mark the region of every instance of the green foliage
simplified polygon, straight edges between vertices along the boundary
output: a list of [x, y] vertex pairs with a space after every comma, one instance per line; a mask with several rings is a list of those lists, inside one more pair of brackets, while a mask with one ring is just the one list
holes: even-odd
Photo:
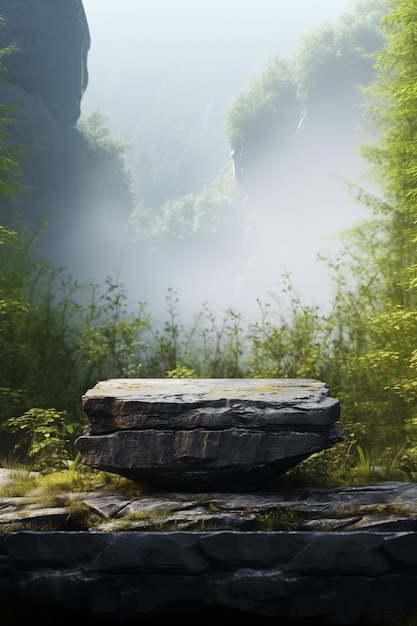
[[[46, 471], [31, 471], [21, 468], [11, 468], [10, 479], [0, 489], [0, 497], [31, 496], [34, 501], [41, 501], [45, 506], [48, 501], [52, 501], [58, 496], [68, 493], [87, 492], [104, 486], [110, 493], [115, 492], [123, 494], [127, 497], [138, 498], [143, 493], [143, 487], [139, 484], [115, 474], [101, 471], [80, 464], [76, 467], [62, 469], [56, 468], [51, 472], [47, 467]], [[3, 467], [9, 467], [6, 463]]]
[[47, 472], [65, 468], [72, 456], [68, 445], [69, 441], [68, 437], [78, 430], [76, 424], [69, 424], [64, 421], [63, 414], [51, 409], [42, 409], [32, 408], [20, 417], [9, 418], [2, 427], [20, 435], [19, 440], [15, 447], [15, 451], [18, 457], [20, 451], [29, 462], [31, 471], [40, 471]]
[[89, 150], [96, 155], [102, 158], [113, 156], [118, 159], [122, 159], [131, 146], [112, 137], [111, 131], [108, 125], [106, 115], [97, 110], [86, 116], [82, 117], [78, 123], [77, 127], [86, 139]]
[[[242, 146], [252, 149], [260, 145], [264, 148], [281, 142], [289, 131], [294, 133], [303, 111], [318, 100], [322, 101], [343, 94], [344, 99], [349, 92], [355, 96], [358, 84], [367, 85], [373, 77], [373, 63], [369, 56], [382, 45], [383, 40], [377, 29], [380, 19], [386, 12], [380, 0], [359, 0], [352, 9], [342, 14], [337, 24], [326, 23], [321, 27], [306, 34], [302, 39], [292, 59], [287, 60], [278, 55], [273, 56], [265, 65], [261, 73], [250, 80], [246, 88], [236, 95], [226, 114], [225, 133], [232, 149], [239, 151]], [[299, 116], [294, 125], [287, 122], [294, 116]]]
[[[417, 329], [415, 312], [416, 296], [414, 277], [417, 264], [417, 217], [414, 199], [416, 172], [414, 148], [417, 127], [414, 120], [417, 93], [411, 83], [417, 76], [415, 29], [417, 25], [417, 10], [405, 1], [383, 4], [394, 9], [381, 20], [381, 31], [386, 43], [375, 55], [377, 78], [365, 91], [367, 102], [367, 118], [375, 139], [362, 147], [361, 152], [371, 165], [368, 176], [381, 189], [382, 197], [377, 199], [364, 192], [357, 194], [373, 211], [375, 219], [352, 230], [346, 237], [349, 277], [355, 276], [355, 288], [350, 294], [351, 310], [358, 313], [357, 327], [360, 331], [360, 341], [348, 354], [348, 366], [342, 386], [347, 390], [350, 378], [350, 388], [343, 397], [349, 423], [358, 423], [364, 446], [406, 443], [415, 430], [416, 414], [416, 400], [415, 338]], [[346, 284], [339, 282], [335, 297], [340, 300], [346, 293]], [[339, 280], [342, 273], [340, 265], [338, 271]], [[344, 315], [351, 323], [353, 317]]]
[[286, 306], [284, 310], [274, 311], [271, 304], [258, 301], [260, 313], [259, 321], [247, 325], [248, 340], [250, 344], [250, 349], [245, 362], [251, 377], [278, 378], [322, 378], [324, 364], [330, 356], [331, 340], [327, 326], [327, 317], [320, 314], [318, 307], [314, 306], [303, 306], [287, 275], [282, 278], [284, 282], [282, 292], [284, 294]]
[[132, 145], [114, 138], [111, 133], [106, 116], [99, 111], [94, 111], [79, 120], [77, 127], [86, 140], [90, 159], [90, 169], [89, 188], [93, 199], [99, 198], [100, 214], [100, 219], [109, 219], [115, 207], [129, 218], [135, 204], [134, 178], [132, 173], [126, 164], [126, 156]]
[[[13, 119], [13, 115], [15, 107], [11, 106], [7, 106], [1, 103], [0, 106], [0, 201], [4, 203], [6, 201], [13, 201], [22, 191], [22, 186], [19, 180], [21, 173], [21, 164], [27, 152], [26, 146], [21, 142], [12, 141], [9, 135], [8, 128]], [[3, 61], [5, 57], [16, 52], [18, 48], [11, 44], [4, 48], [0, 49], [0, 82], [2, 82], [7, 71]], [[0, 15], [0, 28], [4, 28], [6, 25], [4, 20]]]
[[[39, 411], [38, 417], [49, 415], [63, 415], [63, 428], [74, 440], [86, 420], [81, 408], [81, 396], [87, 388], [102, 378], [111, 377], [138, 376], [141, 372], [142, 335], [148, 331], [149, 325], [143, 303], [139, 303], [137, 312], [133, 311], [122, 288], [109, 278], [102, 289], [96, 285], [82, 286], [61, 270], [54, 269], [49, 263], [37, 257], [33, 250], [34, 236], [29, 232], [12, 232], [3, 228], [0, 232], [2, 244], [0, 248], [0, 347], [2, 355], [0, 362], [0, 427], [12, 419], [30, 415], [31, 410]], [[10, 428], [3, 431], [2, 446], [18, 445], [22, 431]], [[78, 423], [78, 429], [68, 432], [74, 423]]]
[[30, 250], [34, 240], [30, 232], [24, 232], [22, 227], [22, 233], [9, 234], [0, 249], [1, 323], [0, 344], [2, 352], [2, 359], [0, 365], [0, 415], [2, 421], [8, 416], [21, 414], [33, 406], [44, 407], [48, 396], [59, 397], [63, 392], [62, 403], [69, 398], [65, 388], [68, 381], [57, 377], [58, 371], [63, 374], [63, 363], [69, 368], [74, 358], [68, 351], [65, 342], [58, 341], [60, 333], [64, 332], [69, 304], [64, 298], [56, 307], [60, 284], [56, 290], [59, 274], [47, 263], [33, 257]]
[[[227, 311], [220, 322], [207, 303], [203, 304], [201, 310], [195, 317], [192, 323], [186, 326], [181, 321], [181, 312], [179, 299], [177, 293], [173, 289], [169, 289], [166, 297], [167, 307], [167, 319], [162, 329], [156, 329], [152, 335], [152, 342], [147, 354], [148, 358], [144, 370], [144, 377], [166, 377], [235, 378], [244, 376], [245, 367], [242, 358], [245, 348], [246, 341], [243, 328], [233, 311]], [[187, 372], [194, 375], [183, 376]]]
[[79, 309], [78, 338], [78, 370], [84, 370], [85, 380], [97, 380], [114, 377], [138, 377], [142, 374], [141, 349], [145, 351], [143, 335], [147, 333], [150, 326], [149, 318], [146, 313], [146, 305], [142, 301], [138, 303], [136, 311], [130, 309], [127, 296], [123, 288], [118, 281], [108, 277], [105, 282], [104, 290], [96, 283], [91, 283], [89, 297], [85, 307]]
[[289, 64], [282, 56], [276, 55], [267, 62], [260, 76], [253, 77], [246, 88], [235, 97], [227, 113], [225, 133], [232, 148], [237, 149], [248, 144], [255, 144], [264, 139], [268, 134], [274, 136], [279, 132], [279, 126], [285, 127], [286, 116], [292, 114], [298, 107], [296, 85], [291, 74], [291, 69]]
[[[412, 447], [417, 425], [417, 347], [416, 291], [417, 287], [416, 138], [417, 69], [415, 37], [417, 10], [404, 0], [383, 4], [393, 9], [382, 21], [381, 33], [387, 44], [375, 55], [377, 80], [365, 91], [373, 139], [361, 152], [371, 165], [370, 177], [381, 188], [382, 198], [374, 197], [354, 185], [350, 191], [372, 210], [373, 216], [343, 234], [344, 248], [336, 260], [325, 259], [333, 279], [334, 299], [326, 315], [316, 307], [304, 306], [287, 276], [284, 281], [282, 305], [276, 311], [269, 302], [259, 303], [260, 319], [253, 322], [228, 309], [220, 321], [206, 302], [189, 327], [181, 322], [180, 302], [174, 289], [167, 292], [167, 322], [155, 328], [143, 302], [133, 307], [119, 281], [108, 278], [104, 285], [82, 286], [32, 252], [37, 233], [27, 229], [19, 215], [13, 227], [0, 226], [0, 420], [2, 440], [36, 466], [46, 470], [73, 458], [73, 439], [85, 422], [80, 403], [82, 394], [99, 380], [113, 377], [228, 378], [312, 378], [325, 381], [342, 406], [341, 424], [346, 433], [344, 443], [308, 459], [290, 474], [311, 481], [349, 483], [417, 476], [417, 462]], [[301, 84], [306, 94], [314, 91], [329, 63], [347, 62], [348, 53], [364, 56], [367, 27], [362, 20], [346, 17], [339, 30], [326, 27], [306, 41], [298, 70], [297, 85], [288, 65], [278, 56], [236, 101], [227, 121], [232, 144], [261, 133], [277, 122], [276, 113], [294, 105]], [[157, 241], [174, 232], [190, 237], [215, 230], [235, 212], [237, 195], [229, 169], [199, 195], [192, 194], [166, 204], [158, 216], [137, 212], [138, 223]], [[85, 132], [96, 158], [121, 158], [124, 148], [111, 140], [100, 116], [92, 119]], [[316, 58], [316, 74], [302, 77], [302, 63], [307, 69], [307, 43], [320, 52]], [[7, 187], [9, 162], [0, 156], [0, 175], [9, 198], [14, 194], [14, 186]], [[129, 184], [118, 159], [121, 186]], [[335, 45], [342, 60], [330, 58]], [[350, 41], [358, 41], [358, 49], [352, 52]]]
[[195, 371], [183, 366], [178, 365], [175, 369], [167, 371], [166, 376], [167, 378], [180, 379], [186, 379], [195, 378]]
[[305, 517], [303, 511], [294, 507], [286, 505], [281, 505], [265, 513], [258, 513], [256, 516], [256, 531], [267, 532], [280, 530], [284, 530], [288, 531], [297, 530], [300, 524]]
[[212, 237], [226, 226], [236, 220], [239, 205], [242, 195], [233, 178], [231, 165], [227, 165], [220, 173], [216, 179], [205, 184], [200, 193], [190, 193], [165, 202], [161, 207], [152, 209], [139, 205], [134, 209], [130, 222], [136, 240], [150, 240], [155, 247], [169, 244], [170, 240], [185, 240], [198, 237]]
[[305, 35], [296, 51], [293, 63], [293, 67], [298, 96], [303, 101], [310, 103], [336, 93], [344, 94], [355, 89], [358, 84], [368, 85], [373, 75], [373, 64], [369, 55], [379, 49], [383, 42], [377, 28], [380, 20], [386, 11], [379, 0], [364, 0], [355, 3], [351, 10], [344, 12], [335, 24], [327, 23]]

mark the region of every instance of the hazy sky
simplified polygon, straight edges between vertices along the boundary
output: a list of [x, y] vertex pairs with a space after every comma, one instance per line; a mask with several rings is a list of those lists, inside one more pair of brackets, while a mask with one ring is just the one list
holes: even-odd
[[[288, 54], [294, 50], [301, 35], [325, 21], [332, 21], [352, 4], [351, 0], [83, 0], [92, 38], [92, 47], [90, 61], [92, 67], [104, 58], [110, 59], [115, 46], [130, 46], [132, 36], [138, 49], [153, 48], [165, 39], [177, 48], [187, 48], [191, 45], [215, 47], [224, 36], [228, 39], [232, 53], [235, 38], [257, 56], [279, 53]], [[183, 35], [180, 41], [175, 35], [179, 29]]]
[[134, 99], [140, 115], [141, 83], [151, 76], [164, 76], [174, 64], [182, 63], [183, 71], [189, 71], [200, 60], [202, 73], [213, 67], [220, 76], [223, 70], [233, 68], [233, 75], [229, 75], [233, 94], [245, 87], [248, 76], [256, 75], [271, 55], [278, 54], [289, 56], [294, 52], [300, 39], [305, 33], [327, 21], [334, 21], [354, 0], [91, 0], [83, 0], [92, 42], [88, 60], [90, 83], [83, 104], [83, 112], [87, 113], [98, 106], [111, 116], [113, 103], [108, 86], [111, 81], [124, 79], [117, 73], [124, 70], [115, 65], [115, 58], [123, 57], [126, 61], [125, 73], [132, 71], [129, 93], [119, 95], [118, 110], [122, 101]]
[[[224, 117], [234, 95], [244, 89], [249, 78], [259, 73], [268, 59], [275, 54], [291, 57], [303, 35], [327, 21], [333, 22], [346, 10], [356, 3], [352, 0], [83, 0], [91, 35], [91, 47], [88, 58], [89, 84], [82, 103], [83, 115], [98, 108], [107, 116], [114, 135], [125, 141], [141, 142], [142, 131], [160, 133], [163, 125], [194, 125], [196, 137], [202, 144], [200, 171], [203, 179], [211, 180], [229, 157], [229, 150], [224, 133]], [[270, 292], [276, 288], [276, 276], [288, 271], [294, 273], [294, 281], [302, 294], [322, 304], [330, 296], [323, 267], [314, 265], [315, 254], [322, 251], [326, 238], [363, 215], [360, 209], [348, 204], [333, 184], [332, 190], [325, 181], [327, 198], [320, 198], [320, 190], [316, 184], [317, 202], [321, 207], [317, 219], [313, 219], [311, 189], [303, 199], [298, 189], [299, 203], [297, 210], [280, 214], [281, 223], [270, 265], [274, 267], [275, 277], [271, 279]], [[190, 297], [189, 307], [208, 298], [217, 299], [220, 306], [228, 304], [234, 307], [234, 301], [227, 303], [227, 293], [221, 295], [218, 270], [211, 282], [199, 275], [206, 290], [195, 285], [199, 274], [183, 278], [177, 274], [178, 285], [172, 285], [186, 301]], [[205, 135], [204, 121], [199, 114], [204, 110], [209, 119], [210, 136]], [[264, 294], [247, 292], [246, 301], [253, 301]], [[351, 154], [342, 155], [344, 165], [355, 159], [353, 149]], [[165, 272], [161, 266], [159, 292], [163, 290]], [[306, 212], [305, 228], [303, 232], [303, 205]], [[319, 158], [320, 149], [312, 156], [313, 160]], [[347, 167], [347, 177], [353, 170]], [[291, 238], [297, 237], [297, 246]], [[195, 284], [190, 290], [190, 280]]]

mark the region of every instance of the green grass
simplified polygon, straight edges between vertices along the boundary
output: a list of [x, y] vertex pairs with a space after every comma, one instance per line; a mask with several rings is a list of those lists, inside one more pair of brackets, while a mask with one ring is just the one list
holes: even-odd
[[104, 487], [109, 490], [121, 492], [133, 497], [142, 495], [144, 489], [143, 485], [134, 482], [118, 475], [97, 470], [81, 465], [77, 470], [62, 470], [44, 474], [18, 468], [11, 469], [12, 475], [11, 481], [0, 488], [0, 497], [26, 496], [31, 495], [45, 500], [63, 493], [91, 492], [99, 487]]

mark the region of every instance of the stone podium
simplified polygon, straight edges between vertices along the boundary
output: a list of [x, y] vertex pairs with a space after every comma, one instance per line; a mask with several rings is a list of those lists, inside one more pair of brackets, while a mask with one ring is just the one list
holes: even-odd
[[249, 489], [264, 488], [267, 484], [310, 456], [332, 446], [343, 439], [343, 433], [335, 424], [340, 418], [340, 403], [329, 396], [329, 387], [321, 381], [306, 379], [110, 379], [99, 383], [85, 393], [81, 401], [89, 422], [84, 433], [76, 442], [84, 464], [156, 487], [199, 490]]

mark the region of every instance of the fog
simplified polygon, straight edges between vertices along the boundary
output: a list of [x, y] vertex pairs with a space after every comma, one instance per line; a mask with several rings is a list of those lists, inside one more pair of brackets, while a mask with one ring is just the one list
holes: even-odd
[[[334, 22], [354, 2], [342, 0], [159, 0], [83, 0], [91, 35], [91, 47], [88, 59], [89, 83], [82, 102], [82, 116], [98, 109], [107, 117], [113, 136], [134, 144], [128, 154], [128, 162], [140, 186], [141, 173], [138, 152], [146, 143], [161, 155], [165, 146], [183, 153], [189, 168], [188, 176], [183, 175], [177, 191], [179, 195], [198, 191], [206, 181], [213, 180], [231, 159], [229, 146], [224, 133], [225, 114], [233, 99], [262, 68], [271, 55], [292, 56], [303, 35], [327, 21]], [[361, 134], [348, 126], [317, 132], [314, 151], [299, 149], [284, 155], [279, 170], [275, 169], [269, 184], [265, 184], [265, 170], [260, 181], [262, 190], [254, 207], [249, 193], [241, 214], [256, 214], [255, 222], [242, 225], [242, 232], [222, 241], [218, 248], [188, 247], [180, 243], [145, 260], [140, 245], [129, 247], [129, 254], [122, 253], [120, 248], [108, 246], [106, 255], [95, 255], [94, 244], [90, 250], [91, 268], [85, 267], [87, 277], [93, 279], [99, 264], [102, 275], [116, 271], [133, 301], [145, 299], [155, 317], [164, 317], [167, 289], [172, 287], [178, 293], [181, 306], [187, 317], [195, 314], [206, 300], [217, 312], [232, 307], [247, 317], [253, 317], [258, 310], [257, 300], [279, 299], [283, 274], [290, 274], [293, 285], [303, 302], [325, 308], [331, 298], [331, 288], [325, 264], [316, 261], [317, 254], [335, 254], [340, 245], [334, 235], [367, 215], [366, 210], [351, 201], [340, 179], [356, 182], [363, 168], [357, 149]], [[250, 242], [235, 272], [235, 263], [245, 243], [245, 228], [250, 234]]]

